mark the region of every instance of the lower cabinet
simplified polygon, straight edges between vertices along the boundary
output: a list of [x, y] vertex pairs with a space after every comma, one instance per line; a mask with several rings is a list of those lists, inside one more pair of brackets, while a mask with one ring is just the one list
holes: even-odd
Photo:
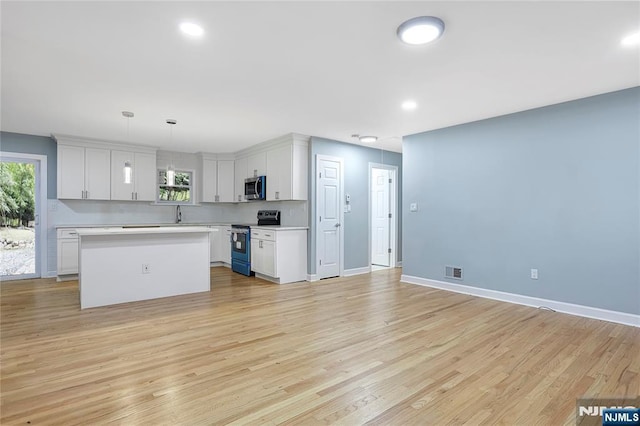
[[74, 229], [66, 229], [62, 228], [57, 230], [57, 275], [61, 276], [65, 275], [78, 274], [78, 257], [79, 259], [78, 252], [79, 241], [77, 233]]
[[306, 280], [307, 266], [307, 230], [298, 228], [275, 230], [271, 228], [251, 227], [251, 269], [259, 276], [281, 284]]
[[251, 246], [251, 269], [257, 273], [272, 277], [277, 277], [276, 258], [275, 242], [265, 239], [253, 239], [252, 235]]
[[223, 237], [220, 244], [222, 253], [221, 258], [223, 262], [229, 265], [231, 264], [231, 226], [224, 226], [223, 233], [221, 234]]
[[210, 237], [210, 263], [219, 262], [223, 262], [227, 264], [231, 264], [231, 251], [230, 240], [231, 230], [229, 226], [210, 226], [211, 230]]

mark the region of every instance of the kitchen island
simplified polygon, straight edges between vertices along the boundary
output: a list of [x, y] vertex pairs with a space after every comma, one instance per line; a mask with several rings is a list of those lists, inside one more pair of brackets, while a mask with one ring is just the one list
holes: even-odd
[[134, 226], [130, 227], [80, 228], [76, 230], [79, 237], [79, 281], [81, 309], [184, 294], [210, 291], [209, 251], [210, 247], [210, 229], [205, 227], [187, 226], [162, 227], [157, 226]]

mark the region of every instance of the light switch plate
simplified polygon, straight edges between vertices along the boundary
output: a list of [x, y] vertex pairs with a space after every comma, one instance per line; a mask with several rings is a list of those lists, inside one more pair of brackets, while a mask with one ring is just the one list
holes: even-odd
[[410, 206], [410, 210], [411, 212], [415, 212], [418, 211], [418, 207], [417, 203], [411, 203]]

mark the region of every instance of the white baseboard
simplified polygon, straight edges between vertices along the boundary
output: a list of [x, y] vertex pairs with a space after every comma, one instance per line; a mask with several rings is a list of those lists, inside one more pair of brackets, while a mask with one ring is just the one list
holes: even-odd
[[343, 270], [343, 276], [346, 277], [362, 274], [370, 273], [371, 272], [371, 268], [372, 267], [368, 266], [366, 267], [347, 269]]
[[592, 307], [534, 297], [464, 285], [422, 278], [402, 274], [400, 281], [402, 282], [481, 297], [506, 302], [535, 307], [547, 307], [559, 312], [617, 323], [628, 325], [636, 327], [640, 327], [640, 315], [638, 315]]
[[319, 281], [317, 274], [307, 274], [306, 279], [307, 281], [312, 282]]

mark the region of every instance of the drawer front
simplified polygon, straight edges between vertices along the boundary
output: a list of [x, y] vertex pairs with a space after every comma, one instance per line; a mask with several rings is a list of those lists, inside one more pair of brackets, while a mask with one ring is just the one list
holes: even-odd
[[259, 229], [253, 229], [252, 227], [251, 232], [251, 238], [254, 239], [260, 239], [270, 241], [276, 241], [276, 231], [271, 230]]
[[69, 238], [73, 239], [77, 239], [78, 237], [77, 231], [74, 229], [58, 229], [57, 232], [57, 238], [60, 239]]

